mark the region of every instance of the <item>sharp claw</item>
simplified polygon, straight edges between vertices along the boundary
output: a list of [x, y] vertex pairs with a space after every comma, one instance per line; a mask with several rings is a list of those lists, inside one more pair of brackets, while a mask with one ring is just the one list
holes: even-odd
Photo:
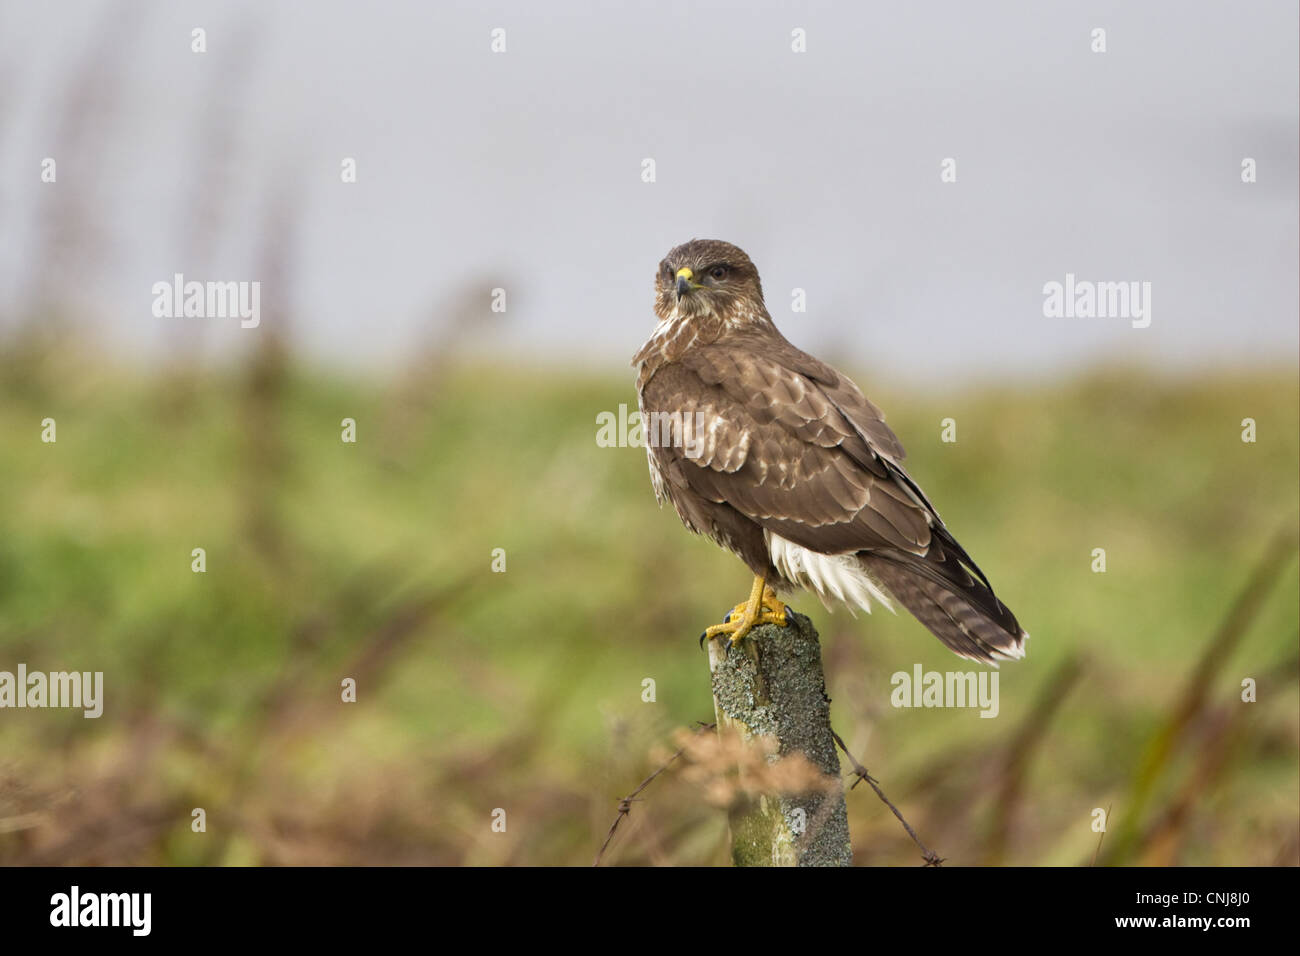
[[703, 649], [705, 640], [707, 636], [707, 632], [703, 632], [700, 636], [699, 641], [699, 646], [701, 650]]

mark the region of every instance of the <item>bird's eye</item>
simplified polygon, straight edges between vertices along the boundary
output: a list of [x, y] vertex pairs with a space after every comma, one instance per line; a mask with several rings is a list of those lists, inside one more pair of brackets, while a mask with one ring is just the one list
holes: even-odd
[[726, 266], [722, 265], [717, 265], [712, 268], [709, 273], [712, 278], [716, 280], [721, 280], [725, 278], [728, 271]]
[[660, 270], [662, 275], [666, 278], [671, 279], [672, 275], [672, 271], [670, 265], [665, 261], [661, 263]]

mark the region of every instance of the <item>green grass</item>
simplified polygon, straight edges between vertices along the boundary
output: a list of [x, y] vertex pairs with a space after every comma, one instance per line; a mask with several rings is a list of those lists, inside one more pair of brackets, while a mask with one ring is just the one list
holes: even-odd
[[[0, 711], [0, 823], [36, 813], [38, 823], [0, 832], [0, 861], [590, 863], [621, 797], [642, 779], [675, 728], [712, 717], [706, 661], [694, 639], [748, 588], [746, 569], [655, 506], [642, 449], [597, 447], [596, 414], [636, 402], [630, 380], [512, 368], [433, 368], [383, 385], [267, 366], [195, 379], [131, 376], [69, 361], [0, 386], [0, 668], [104, 670], [107, 712], [98, 722], [55, 711]], [[908, 448], [910, 469], [1032, 635], [1027, 660], [1001, 668], [1001, 716], [889, 707], [889, 676], [897, 670], [969, 670], [908, 616], [828, 614], [811, 596], [794, 601], [821, 629], [836, 726], [929, 844], [954, 862], [1084, 863], [1093, 855], [1092, 808], [1112, 805], [1121, 819], [1140, 757], [1271, 537], [1300, 516], [1297, 380], [1287, 373], [1179, 380], [1117, 369], [1053, 386], [934, 394], [907, 382], [868, 389]], [[1119, 861], [1243, 864], [1297, 861], [1297, 583], [1293, 548], [1287, 569], [1209, 688], [1139, 824], [1144, 834], [1200, 773], [1190, 810], [1163, 841], [1151, 835]], [[609, 854], [612, 862], [725, 861], [721, 818], [681, 776], [666, 775], [647, 792]], [[1084, 666], [1029, 756], [1004, 847], [992, 848], [1008, 747], [1052, 673], [1073, 657]], [[884, 807], [860, 787], [849, 799], [859, 863], [915, 863], [918, 855]], [[1225, 724], [1235, 736], [1211, 774], [1196, 768]], [[1238, 702], [1242, 678], [1260, 680], [1259, 703]], [[145, 822], [115, 841], [106, 835], [125, 814]], [[209, 833], [190, 833], [191, 807], [208, 809]], [[339, 682], [357, 676], [358, 703], [340, 703]], [[58, 420], [57, 444], [38, 440], [45, 416]], [[1258, 420], [1259, 442], [1240, 441], [1242, 418]], [[339, 441], [344, 417], [357, 419], [357, 444]], [[939, 441], [944, 417], [957, 419], [958, 442]], [[190, 572], [194, 547], [207, 549], [207, 573]], [[495, 807], [508, 810], [506, 834], [489, 829]], [[507, 572], [491, 573], [492, 549], [506, 549]], [[1107, 572], [1092, 573], [1092, 549], [1106, 549]], [[640, 700], [645, 677], [657, 681], [657, 702]]]

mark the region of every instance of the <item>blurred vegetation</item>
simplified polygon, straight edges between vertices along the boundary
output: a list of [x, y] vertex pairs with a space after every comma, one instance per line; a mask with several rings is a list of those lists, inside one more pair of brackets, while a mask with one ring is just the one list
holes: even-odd
[[[712, 718], [707, 662], [695, 641], [749, 586], [745, 568], [654, 505], [642, 449], [598, 447], [596, 415], [635, 402], [630, 376], [421, 362], [383, 382], [302, 370], [274, 346], [223, 372], [184, 367], [143, 376], [56, 350], [11, 345], [0, 358], [0, 669], [103, 670], [107, 703], [99, 721], [61, 710], [0, 711], [0, 863], [312, 863], [590, 864], [624, 796], [671, 751], [674, 730]], [[1297, 523], [1300, 421], [1294, 373], [1174, 380], [1127, 368], [1042, 387], [936, 393], [859, 378], [908, 446], [910, 468], [1032, 635], [1027, 660], [1001, 667], [1001, 714], [990, 721], [973, 710], [891, 708], [890, 675], [899, 670], [969, 670], [908, 616], [828, 614], [811, 596], [792, 600], [821, 629], [835, 727], [932, 849], [956, 864], [1293, 864], [1297, 863]], [[725, 864], [725, 815], [671, 768], [640, 796], [605, 857], [605, 864]], [[920, 854], [885, 807], [862, 786], [848, 800], [857, 863], [916, 865]], [[1235, 623], [1223, 624], [1259, 568], [1262, 578]], [[1111, 825], [1099, 848], [1092, 810], [1111, 808]], [[207, 833], [191, 833], [191, 808], [207, 810]], [[57, 444], [39, 441], [43, 418], [57, 420]], [[956, 419], [958, 442], [941, 443], [939, 422]], [[342, 678], [357, 679], [357, 703], [340, 701]], [[191, 549], [206, 548], [207, 573], [191, 572]], [[1245, 677], [1258, 681], [1258, 703], [1240, 702]], [[357, 420], [357, 443], [340, 441], [342, 418]], [[1258, 421], [1258, 442], [1240, 441], [1244, 417]], [[1107, 573], [1092, 573], [1092, 549], [1106, 549]], [[505, 549], [506, 572], [492, 573], [492, 549]], [[507, 811], [506, 833], [492, 832], [493, 809]], [[656, 702], [642, 702], [642, 679], [656, 681]]]

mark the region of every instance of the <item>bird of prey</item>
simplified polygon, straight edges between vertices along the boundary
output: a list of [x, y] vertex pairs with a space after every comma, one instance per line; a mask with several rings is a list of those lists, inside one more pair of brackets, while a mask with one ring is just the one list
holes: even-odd
[[786, 624], [785, 607], [776, 594], [795, 585], [815, 592], [829, 608], [831, 598], [870, 611], [872, 599], [893, 610], [891, 601], [899, 602], [958, 656], [988, 663], [1024, 657], [1027, 635], [903, 466], [904, 450], [881, 413], [844, 374], [793, 346], [776, 327], [765, 306], [758, 271], [742, 249], [718, 240], [693, 240], [672, 249], [659, 265], [655, 287], [656, 329], [633, 359], [652, 483], [661, 505], [667, 498], [686, 527], [738, 555], [755, 575], [750, 597], [704, 635], [738, 642], [758, 623]]

